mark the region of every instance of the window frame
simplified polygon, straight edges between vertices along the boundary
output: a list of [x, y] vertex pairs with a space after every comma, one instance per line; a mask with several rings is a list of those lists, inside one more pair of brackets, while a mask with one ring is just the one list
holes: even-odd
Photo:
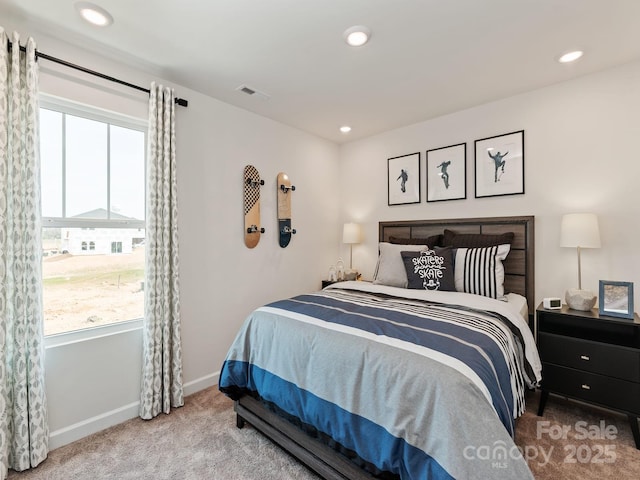
[[[142, 132], [144, 136], [144, 174], [146, 179], [147, 171], [148, 120], [98, 108], [40, 92], [38, 108], [76, 116]], [[62, 209], [63, 217], [42, 216], [42, 228], [85, 228], [89, 229], [108, 228], [146, 229], [146, 180], [144, 186], [145, 192], [145, 219], [141, 220], [105, 219], [92, 219], [65, 217], [65, 179], [66, 171], [65, 160], [63, 156], [62, 173]], [[124, 333], [129, 331], [142, 329], [143, 323], [143, 318], [135, 318], [112, 323], [44, 335], [45, 344], [47, 348], [66, 344], [80, 342], [101, 337]], [[108, 200], [107, 209], [107, 215], [111, 215], [110, 194], [110, 155], [107, 160], [107, 180], [108, 184], [107, 195]]]
[[[56, 111], [64, 114], [68, 114], [120, 127], [141, 131], [144, 135], [144, 153], [145, 161], [144, 170], [146, 179], [147, 167], [146, 161], [147, 153], [148, 131], [148, 121], [114, 112], [73, 102], [62, 98], [41, 93], [39, 101], [39, 108]], [[92, 219], [65, 217], [65, 203], [64, 199], [66, 185], [64, 180], [66, 172], [65, 160], [63, 157], [62, 174], [62, 190], [63, 194], [62, 217], [56, 217], [42, 216], [43, 227], [60, 228], [146, 228], [146, 218], [140, 221], [117, 219]], [[107, 183], [110, 188], [110, 155], [107, 159]], [[111, 213], [111, 206], [107, 203], [107, 216]], [[110, 192], [107, 188], [107, 198], [110, 202]], [[145, 218], [146, 216], [146, 202], [145, 204]], [[146, 194], [146, 181], [144, 186]]]

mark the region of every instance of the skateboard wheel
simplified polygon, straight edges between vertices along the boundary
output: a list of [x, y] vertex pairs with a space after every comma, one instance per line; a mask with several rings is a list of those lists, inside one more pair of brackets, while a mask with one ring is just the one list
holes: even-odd
[[291, 233], [294, 234], [296, 234], [296, 229], [292, 229]]
[[294, 191], [295, 191], [296, 187], [295, 186], [291, 186], [291, 190]]
[[265, 185], [264, 180], [261, 180], [259, 181], [249, 178], [246, 179], [246, 183], [248, 186], [255, 187], [256, 187], [260, 185]]
[[260, 231], [261, 233], [265, 233], [265, 228], [261, 228]]

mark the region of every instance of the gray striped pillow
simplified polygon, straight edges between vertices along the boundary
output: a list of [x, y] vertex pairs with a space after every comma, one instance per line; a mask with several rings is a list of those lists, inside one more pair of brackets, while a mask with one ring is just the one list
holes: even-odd
[[455, 257], [455, 286], [457, 291], [485, 296], [498, 299], [504, 299], [504, 267], [502, 263], [506, 258], [510, 250], [509, 243], [496, 246], [480, 248], [458, 248]]

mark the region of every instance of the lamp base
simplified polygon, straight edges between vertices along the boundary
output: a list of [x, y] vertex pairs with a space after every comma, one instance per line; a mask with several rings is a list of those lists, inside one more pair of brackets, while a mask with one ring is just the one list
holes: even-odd
[[352, 269], [349, 269], [345, 271], [344, 278], [346, 280], [357, 280], [359, 276], [358, 272], [357, 271]]
[[588, 311], [592, 309], [595, 305], [597, 297], [593, 292], [587, 290], [573, 289], [568, 289], [565, 295], [565, 299], [567, 304], [571, 309], [581, 311]]

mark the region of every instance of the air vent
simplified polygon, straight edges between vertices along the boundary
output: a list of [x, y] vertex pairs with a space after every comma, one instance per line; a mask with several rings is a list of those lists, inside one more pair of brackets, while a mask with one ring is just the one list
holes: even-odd
[[238, 87], [237, 86], [236, 90], [246, 94], [253, 97], [262, 99], [263, 100], [269, 100], [270, 96], [246, 85], [242, 85]]

